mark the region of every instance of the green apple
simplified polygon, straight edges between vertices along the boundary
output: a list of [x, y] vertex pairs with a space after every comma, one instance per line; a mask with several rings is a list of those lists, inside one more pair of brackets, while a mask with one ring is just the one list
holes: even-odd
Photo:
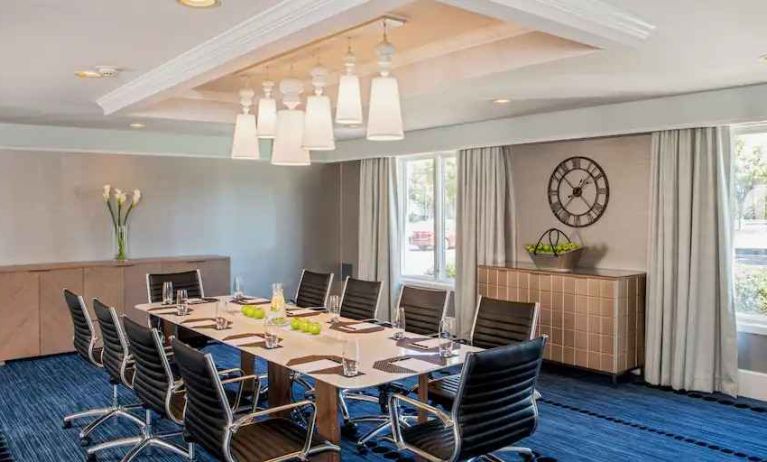
[[253, 312], [252, 317], [256, 319], [263, 319], [265, 316], [265, 312], [263, 308], [257, 307], [253, 309]]
[[255, 308], [251, 305], [246, 305], [242, 307], [241, 312], [247, 317], [252, 317]]
[[309, 329], [309, 333], [313, 335], [319, 335], [321, 332], [321, 326], [320, 324], [315, 322], [316, 323], [310, 323]]
[[309, 321], [305, 320], [301, 320], [301, 328], [302, 332], [308, 333], [309, 332], [311, 328], [311, 324]]
[[290, 323], [291, 329], [296, 330], [300, 330], [301, 328], [301, 320], [298, 318], [294, 318], [296, 317], [292, 318]]

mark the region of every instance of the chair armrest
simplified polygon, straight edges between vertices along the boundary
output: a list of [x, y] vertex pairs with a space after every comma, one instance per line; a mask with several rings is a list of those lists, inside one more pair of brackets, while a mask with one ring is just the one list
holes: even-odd
[[243, 375], [244, 371], [240, 368], [229, 368], [231, 369], [218, 370], [217, 372], [219, 376], [224, 376], [234, 374], [238, 374]]
[[235, 421], [230, 428], [232, 433], [236, 433], [240, 427], [249, 425], [255, 423], [259, 417], [267, 416], [272, 414], [309, 406], [312, 408], [311, 414], [307, 421], [307, 433], [303, 448], [301, 452], [304, 460], [311, 447], [315, 428], [316, 412], [316, 404], [308, 399], [297, 402], [275, 407], [251, 413], [240, 418]]
[[441, 420], [445, 427], [451, 427], [454, 425], [451, 416], [437, 408], [415, 399], [399, 394], [394, 394], [389, 397], [389, 408], [392, 436], [399, 449], [403, 449], [405, 445], [401, 432], [401, 422], [399, 414], [399, 407], [398, 402], [402, 401], [415, 407], [426, 411], [434, 415]]
[[[253, 392], [253, 404], [252, 408], [255, 412], [260, 396], [260, 378], [256, 375], [241, 375], [243, 376], [229, 378], [221, 381], [222, 385], [236, 383], [240, 383], [235, 400], [235, 404], [231, 407], [236, 411], [240, 406], [242, 394], [244, 386], [244, 382], [249, 380], [254, 382], [255, 386]], [[220, 374], [225, 371], [221, 371]]]

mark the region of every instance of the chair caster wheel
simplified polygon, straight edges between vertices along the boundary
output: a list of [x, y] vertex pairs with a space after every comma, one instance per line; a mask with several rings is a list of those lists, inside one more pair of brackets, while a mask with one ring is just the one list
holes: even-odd
[[72, 425], [71, 421], [63, 421], [62, 428], [64, 429], [68, 429], [72, 427]]
[[352, 437], [356, 436], [358, 432], [357, 431], [357, 426], [350, 422], [346, 422], [343, 426], [342, 425], [341, 432], [343, 436]]
[[87, 454], [85, 458], [85, 462], [95, 462], [97, 461], [97, 457], [96, 454]]
[[362, 455], [366, 454], [369, 452], [368, 448], [363, 445], [357, 445], [357, 452]]
[[83, 437], [85, 438], [81, 438], [80, 443], [81, 446], [86, 447], [84, 446], [89, 446], [92, 442], [91, 438], [89, 437]]

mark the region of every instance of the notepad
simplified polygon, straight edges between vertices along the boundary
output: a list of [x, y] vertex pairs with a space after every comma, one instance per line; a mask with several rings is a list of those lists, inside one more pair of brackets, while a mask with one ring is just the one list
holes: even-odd
[[288, 315], [293, 316], [309, 314], [317, 314], [317, 311], [309, 309], [296, 309], [288, 311]]
[[201, 320], [197, 321], [192, 321], [187, 323], [183, 323], [183, 327], [191, 328], [200, 327], [205, 327], [213, 325], [215, 325], [215, 321], [213, 320]]
[[356, 331], [359, 330], [364, 330], [374, 328], [378, 328], [379, 326], [375, 324], [371, 323], [363, 322], [359, 323], [350, 325], [346, 325], [345, 324], [344, 329]]
[[408, 359], [402, 360], [391, 363], [392, 365], [402, 367], [417, 372], [426, 372], [434, 369], [435, 365], [429, 362], [414, 358], [410, 358]]
[[234, 339], [226, 340], [226, 344], [227, 343], [234, 346], [240, 346], [254, 343], [263, 341], [263, 338], [257, 335], [251, 335], [253, 336], [242, 337]]
[[301, 372], [308, 373], [315, 371], [336, 367], [340, 365], [339, 363], [326, 359], [319, 360], [292, 366], [291, 367]]
[[430, 349], [439, 347], [442, 344], [447, 342], [447, 340], [436, 338], [433, 339], [429, 339], [423, 340], [416, 342], [411, 343], [412, 346], [419, 347], [425, 349]]

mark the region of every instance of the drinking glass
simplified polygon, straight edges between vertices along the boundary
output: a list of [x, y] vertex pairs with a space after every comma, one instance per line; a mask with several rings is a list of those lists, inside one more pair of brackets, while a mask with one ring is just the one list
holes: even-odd
[[180, 289], [176, 291], [177, 314], [179, 316], [184, 316], [188, 314], [188, 295], [186, 289]]
[[353, 338], [347, 338], [343, 346], [342, 360], [343, 370], [343, 375], [347, 377], [355, 377], [359, 372], [358, 364], [359, 360], [359, 343], [357, 339]]
[[395, 318], [393, 322], [394, 334], [394, 338], [398, 340], [402, 339], [404, 336], [406, 327], [405, 316], [405, 309], [401, 307], [397, 309], [395, 314]]
[[328, 310], [331, 315], [330, 322], [334, 323], [339, 321], [340, 317], [340, 297], [337, 295], [333, 295], [329, 297], [328, 306]]
[[237, 275], [234, 279], [233, 288], [233, 296], [234, 300], [239, 300], [243, 298], [242, 282], [240, 277]]
[[274, 319], [268, 318], [265, 322], [264, 338], [265, 342], [265, 348], [269, 349], [277, 348], [279, 339], [277, 333], [277, 327], [274, 323]]
[[445, 317], [440, 321], [439, 328], [439, 337], [440, 341], [439, 346], [439, 356], [445, 358], [453, 355], [453, 341], [455, 333], [455, 319], [452, 317]]
[[170, 281], [166, 281], [163, 283], [162, 294], [162, 300], [163, 298], [162, 305], [173, 305], [173, 283]]
[[227, 312], [227, 308], [228, 302], [224, 300], [220, 300], [216, 303], [215, 320], [215, 330], [225, 330], [228, 326], [228, 320], [225, 314]]

